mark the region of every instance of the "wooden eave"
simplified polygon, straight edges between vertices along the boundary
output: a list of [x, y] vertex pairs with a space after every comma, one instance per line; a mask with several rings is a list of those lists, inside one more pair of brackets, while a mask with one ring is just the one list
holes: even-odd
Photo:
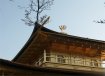
[[0, 75], [1, 75], [3, 71], [4, 75], [7, 71], [8, 75], [7, 73], [8, 76], [10, 72], [10, 75], [14, 74], [18, 75], [18, 74], [22, 75], [20, 74], [24, 75], [28, 75], [28, 74], [33, 76], [34, 75], [38, 74], [38, 72], [40, 76], [40, 73], [45, 75], [49, 75], [48, 76], [53, 74], [54, 75], [59, 75], [63, 76], [68, 75], [66, 76], [70, 75], [74, 75], [79, 76], [77, 75], [90, 76], [88, 75], [93, 76], [104, 76], [105, 75], [104, 72], [95, 72], [89, 71], [83, 70], [85, 71], [81, 70], [83, 71], [79, 70], [74, 70], [70, 69], [72, 70], [66, 69], [61, 68], [63, 69], [56, 68], [52, 68], [42, 67], [37, 67], [29, 65], [22, 64], [10, 61], [6, 60], [0, 59], [0, 67], [1, 65], [0, 71]]

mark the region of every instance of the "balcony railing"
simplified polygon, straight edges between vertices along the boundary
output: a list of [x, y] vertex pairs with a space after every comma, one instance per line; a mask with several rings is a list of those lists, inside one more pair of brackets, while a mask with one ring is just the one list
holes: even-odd
[[105, 63], [104, 63], [100, 60], [94, 60], [90, 58], [87, 59], [85, 58], [80, 57], [82, 58], [76, 58], [68, 55], [64, 55], [55, 53], [46, 53], [46, 52], [45, 50], [43, 54], [39, 59], [39, 60], [35, 62], [35, 65], [38, 66], [44, 66], [42, 65], [47, 63], [54, 64], [59, 64], [57, 66], [65, 65], [74, 66], [83, 67], [87, 67], [92, 69], [93, 68], [105, 69], [105, 67], [102, 66], [105, 65]]

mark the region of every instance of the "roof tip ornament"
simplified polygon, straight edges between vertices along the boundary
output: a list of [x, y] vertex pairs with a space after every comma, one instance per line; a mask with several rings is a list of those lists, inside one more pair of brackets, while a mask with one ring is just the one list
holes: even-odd
[[41, 17], [41, 20], [39, 22], [42, 26], [48, 23], [50, 19], [50, 16], [46, 17], [48, 16], [45, 16]]
[[61, 33], [65, 33], [64, 30], [66, 30], [67, 26], [66, 28], [66, 25], [60, 25], [59, 28], [61, 31]]

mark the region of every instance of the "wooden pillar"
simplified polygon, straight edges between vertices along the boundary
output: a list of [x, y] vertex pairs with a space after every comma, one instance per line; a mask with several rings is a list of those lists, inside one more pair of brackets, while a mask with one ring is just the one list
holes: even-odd
[[46, 50], [44, 50], [44, 55], [43, 53], [44, 59], [44, 61], [42, 62], [46, 62]]

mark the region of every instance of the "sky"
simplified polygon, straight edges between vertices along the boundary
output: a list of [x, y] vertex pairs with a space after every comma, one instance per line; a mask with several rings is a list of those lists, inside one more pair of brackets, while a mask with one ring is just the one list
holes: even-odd
[[[105, 24], [99, 24], [94, 22], [94, 20], [96, 20], [105, 19], [105, 3], [104, 5], [105, 0], [55, 0], [53, 5], [52, 5], [50, 10], [46, 10], [43, 14], [48, 14], [46, 15], [50, 16], [50, 20], [48, 24], [44, 26], [50, 29], [55, 31], [60, 32], [59, 26], [61, 25], [65, 25], [67, 27], [65, 30], [65, 31], [67, 34], [77, 36], [82, 37], [99, 40], [105, 41]], [[16, 55], [22, 48], [25, 44], [31, 35], [34, 26], [28, 26], [22, 21], [20, 20], [24, 18], [24, 13], [25, 15], [24, 9], [20, 9], [18, 6], [18, 5], [27, 6], [28, 2], [28, 0], [17, 0], [13, 2], [11, 2], [8, 0], [0, 0], [0, 58], [3, 59], [12, 60]]]

